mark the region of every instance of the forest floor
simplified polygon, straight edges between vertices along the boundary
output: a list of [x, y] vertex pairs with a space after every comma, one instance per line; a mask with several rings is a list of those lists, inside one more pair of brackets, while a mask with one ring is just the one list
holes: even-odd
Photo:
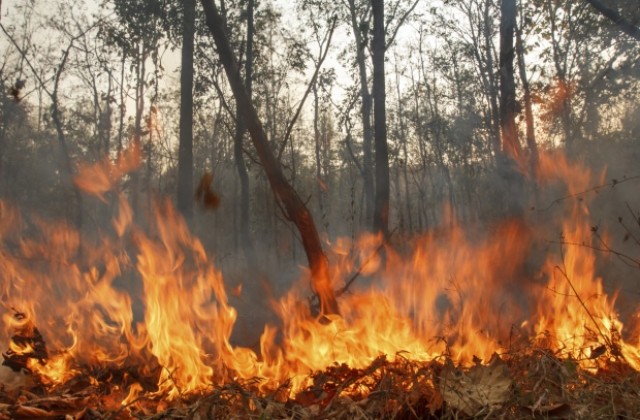
[[[640, 373], [631, 368], [613, 349], [601, 348], [591, 350], [591, 358], [577, 361], [532, 344], [522, 344], [485, 362], [478, 360], [475, 366], [464, 368], [454, 366], [447, 357], [429, 362], [410, 361], [408, 355], [398, 354], [392, 362], [382, 355], [363, 370], [336, 365], [312, 375], [313, 384], [292, 396], [288, 383], [269, 393], [258, 392], [259, 379], [243, 383], [230, 383], [216, 387], [203, 394], [185, 396], [171, 402], [150, 393], [141, 393], [135, 400], [121, 403], [128, 391], [116, 374], [102, 376], [99, 380], [82, 375], [55, 389], [48, 389], [32, 380], [12, 389], [4, 381], [0, 392], [0, 419], [184, 419], [421, 419], [501, 418], [516, 419], [599, 419], [640, 417]], [[593, 368], [583, 368], [585, 362]]]

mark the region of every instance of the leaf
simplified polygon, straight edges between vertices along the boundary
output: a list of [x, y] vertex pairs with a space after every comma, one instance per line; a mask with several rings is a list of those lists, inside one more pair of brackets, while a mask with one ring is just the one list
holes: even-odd
[[498, 408], [509, 399], [511, 388], [513, 382], [511, 378], [507, 366], [495, 355], [489, 365], [475, 365], [466, 372], [450, 365], [445, 368], [440, 376], [438, 386], [443, 399], [450, 407], [462, 411], [468, 415], [475, 416], [487, 408], [491, 409]]
[[213, 181], [213, 176], [210, 172], [205, 172], [202, 177], [196, 191], [195, 197], [197, 202], [204, 208], [208, 210], [214, 210], [218, 208], [220, 200], [217, 194], [212, 190], [211, 185]]

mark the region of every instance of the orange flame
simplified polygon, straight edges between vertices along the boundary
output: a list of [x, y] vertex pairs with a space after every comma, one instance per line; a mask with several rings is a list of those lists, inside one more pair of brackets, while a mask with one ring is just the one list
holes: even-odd
[[[123, 371], [135, 379], [124, 402], [133, 401], [140, 393], [155, 392], [169, 400], [200, 392], [227, 381], [260, 378], [259, 389], [272, 392], [288, 380], [291, 394], [310, 384], [308, 374], [341, 362], [356, 368], [365, 367], [381, 355], [426, 360], [448, 357], [460, 364], [471, 365], [477, 357], [488, 362], [492, 354], [506, 350], [513, 326], [531, 325], [532, 339], [581, 362], [585, 368], [598, 367], [602, 345], [608, 358], [624, 357], [635, 369], [640, 369], [640, 346], [622, 340], [623, 325], [615, 311], [615, 296], [607, 296], [601, 280], [595, 276], [595, 256], [589, 247], [565, 245], [564, 254], [548, 256], [540, 270], [528, 269], [526, 263], [535, 251], [536, 231], [524, 220], [509, 220], [498, 225], [490, 235], [480, 235], [456, 225], [444, 231], [435, 231], [405, 243], [399, 250], [382, 244], [380, 236], [365, 235], [354, 242], [339, 238], [329, 252], [331, 263], [325, 280], [334, 287], [355, 272], [372, 277], [372, 286], [343, 293], [338, 301], [340, 315], [330, 315], [322, 322], [314, 316], [305, 297], [308, 282], [301, 281], [272, 306], [282, 325], [266, 327], [261, 337], [259, 354], [250, 349], [233, 346], [229, 340], [238, 314], [229, 302], [222, 274], [214, 267], [204, 248], [167, 200], [156, 203], [153, 237], [134, 224], [131, 209], [123, 193], [118, 195], [119, 205], [113, 221], [114, 233], [101, 238], [94, 246], [84, 243], [76, 230], [65, 224], [35, 222], [39, 235], [22, 239], [19, 212], [0, 201], [0, 284], [6, 313], [3, 317], [5, 337], [13, 353], [30, 354], [34, 346], [11, 341], [10, 337], [30, 325], [38, 326], [49, 350], [45, 360], [30, 359], [27, 366], [48, 386], [56, 386], [79, 374], [92, 375], [87, 365]], [[139, 164], [139, 149], [128, 149], [116, 162], [106, 160], [80, 168], [77, 186], [101, 198], [116, 186], [120, 178]], [[567, 183], [569, 194], [576, 194], [590, 186], [592, 174], [556, 154], [542, 155], [538, 175], [540, 184]], [[585, 201], [575, 200], [566, 213], [563, 226], [564, 242], [580, 244], [589, 239], [588, 208]], [[154, 378], [155, 387], [146, 386], [140, 378]], [[17, 308], [23, 316], [18, 321], [9, 309]], [[546, 275], [547, 281], [534, 280]]]

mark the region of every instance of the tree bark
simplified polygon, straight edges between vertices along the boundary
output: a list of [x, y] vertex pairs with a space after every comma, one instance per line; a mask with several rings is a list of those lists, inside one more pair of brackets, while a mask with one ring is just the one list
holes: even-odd
[[238, 72], [238, 64], [234, 56], [224, 29], [224, 24], [213, 0], [201, 0], [206, 17], [208, 27], [214, 39], [218, 52], [219, 57], [223, 65], [236, 101], [239, 102], [242, 113], [256, 151], [265, 171], [273, 192], [280, 204], [286, 217], [294, 223], [300, 234], [311, 272], [312, 287], [320, 300], [322, 314], [338, 314], [338, 308], [334, 293], [329, 276], [328, 261], [324, 253], [314, 221], [310, 212], [297, 193], [285, 178], [281, 167], [269, 145], [266, 134], [256, 111], [246, 91]]
[[[244, 119], [241, 117], [242, 111], [239, 101], [236, 101], [236, 129], [234, 141], [234, 159], [240, 183], [239, 222], [240, 245], [247, 261], [248, 265], [255, 269], [258, 265], [250, 232], [250, 211], [249, 178], [247, 167], [244, 159], [243, 142], [246, 127]], [[254, 19], [254, 0], [247, 0], [247, 19], [245, 56], [244, 67], [245, 71], [244, 86], [249, 99], [252, 97], [253, 49]]]
[[505, 182], [504, 190], [499, 191], [504, 198], [506, 215], [512, 217], [521, 217], [523, 210], [522, 200], [524, 189], [524, 180], [518, 167], [522, 161], [522, 150], [519, 140], [515, 117], [518, 110], [518, 105], [516, 101], [514, 70], [513, 62], [515, 57], [514, 36], [516, 17], [516, 0], [502, 0], [501, 5], [500, 40], [500, 51], [499, 55], [500, 69], [500, 118], [502, 142], [502, 152], [498, 157], [498, 172]]
[[373, 131], [371, 120], [372, 100], [368, 85], [367, 67], [365, 53], [366, 41], [363, 39], [355, 5], [355, 0], [349, 0], [349, 7], [351, 19], [351, 24], [356, 44], [356, 60], [358, 67], [360, 83], [361, 111], [361, 115], [363, 127], [363, 157], [362, 172], [365, 203], [364, 210], [365, 218], [364, 222], [366, 226], [370, 226], [373, 222], [374, 200], [373, 155]]
[[538, 163], [538, 151], [535, 136], [535, 131], [530, 88], [526, 70], [524, 55], [524, 47], [522, 37], [522, 32], [520, 26], [515, 26], [516, 42], [516, 47], [518, 67], [524, 95], [526, 132], [526, 141], [530, 156], [530, 163], [531, 169], [535, 171]]
[[181, 87], [180, 114], [179, 141], [178, 166], [177, 207], [184, 217], [190, 218], [193, 214], [194, 198], [193, 165], [193, 95], [194, 61], [195, 13], [195, 0], [183, 0], [184, 7], [182, 48], [181, 57], [181, 77], [180, 81]]
[[373, 56], [373, 87], [372, 91], [374, 102], [374, 127], [375, 149], [375, 201], [373, 226], [375, 231], [382, 233], [385, 238], [389, 235], [389, 199], [390, 193], [389, 164], [387, 138], [386, 115], [385, 68], [385, 52], [386, 46], [385, 39], [384, 0], [372, 0], [373, 26], [372, 52]]
[[514, 31], [516, 20], [516, 5], [515, 0], [502, 0], [501, 5], [500, 42], [500, 119], [502, 135], [502, 149], [505, 155], [513, 159], [518, 160], [521, 156], [522, 150], [519, 142], [515, 117], [517, 112], [517, 108], [514, 73], [514, 67], [513, 63], [515, 54], [514, 43]]
[[498, 90], [494, 74], [494, 60], [491, 27], [492, 18], [490, 14], [491, 1], [485, 0], [483, 12], [484, 22], [484, 28], [483, 32], [485, 48], [486, 52], [487, 76], [489, 84], [489, 89], [488, 93], [491, 106], [491, 113], [490, 111], [492, 126], [492, 145], [497, 159], [499, 159], [501, 154], [500, 137], [500, 114], [498, 102]]

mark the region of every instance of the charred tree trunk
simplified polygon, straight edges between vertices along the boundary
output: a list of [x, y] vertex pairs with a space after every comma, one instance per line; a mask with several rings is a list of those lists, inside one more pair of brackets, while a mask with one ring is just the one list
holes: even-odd
[[384, 0], [372, 0], [373, 28], [372, 50], [373, 60], [373, 80], [374, 118], [375, 153], [375, 201], [373, 226], [375, 231], [381, 232], [386, 238], [389, 230], [389, 199], [390, 193], [389, 164], [387, 138], [386, 117], [385, 66], [385, 37]]
[[193, 177], [193, 95], [194, 61], [195, 13], [195, 0], [184, 0], [183, 33], [181, 59], [181, 77], [180, 81], [181, 89], [179, 141], [177, 198], [177, 207], [184, 217], [191, 217], [193, 213], [194, 192]]
[[295, 224], [301, 236], [311, 272], [312, 287], [319, 298], [323, 314], [338, 314], [338, 308], [329, 275], [327, 258], [323, 251], [318, 233], [310, 211], [284, 176], [281, 167], [269, 145], [266, 134], [255, 109], [246, 91], [238, 72], [239, 68], [224, 30], [224, 24], [213, 0], [201, 0], [205, 13], [208, 27], [214, 38], [220, 59], [223, 65], [235, 98], [239, 105], [256, 151], [265, 171], [273, 192], [282, 207], [285, 216]]

